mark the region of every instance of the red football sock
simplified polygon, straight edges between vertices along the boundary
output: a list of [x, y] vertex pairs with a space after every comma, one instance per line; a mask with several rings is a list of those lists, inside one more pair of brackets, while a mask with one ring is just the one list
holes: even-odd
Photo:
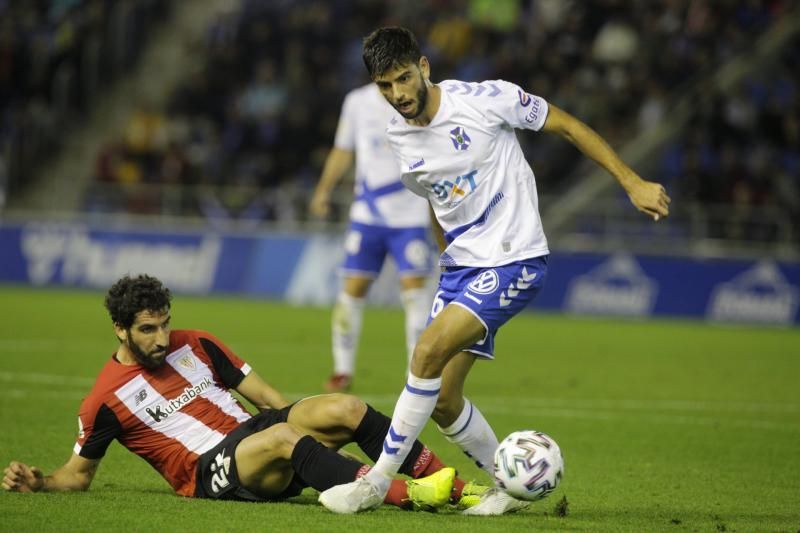
[[[441, 461], [436, 454], [426, 447], [424, 447], [412, 470], [412, 476], [414, 479], [430, 475], [446, 467]], [[460, 499], [465, 482], [456, 476], [451, 496], [451, 501], [456, 502]]]
[[423, 447], [412, 469], [411, 477], [415, 479], [433, 474], [446, 466], [440, 460], [429, 448]]
[[461, 498], [463, 489], [465, 485], [464, 481], [457, 477], [454, 479], [453, 488], [451, 494], [450, 501], [453, 503], [457, 503]]
[[408, 494], [406, 482], [401, 480], [393, 480], [391, 483], [390, 488], [384, 500], [384, 503], [397, 506], [401, 508], [408, 509], [411, 505]]

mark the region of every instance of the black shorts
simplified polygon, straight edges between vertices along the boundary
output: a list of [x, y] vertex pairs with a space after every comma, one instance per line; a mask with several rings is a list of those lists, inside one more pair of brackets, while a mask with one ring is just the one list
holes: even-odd
[[224, 500], [255, 501], [280, 500], [298, 495], [307, 486], [295, 475], [285, 491], [278, 495], [268, 498], [259, 497], [240, 485], [236, 464], [235, 455], [236, 448], [242, 440], [251, 435], [279, 423], [287, 422], [289, 412], [294, 404], [280, 409], [269, 409], [262, 411], [243, 423], [229, 434], [215, 447], [200, 456], [197, 464], [195, 497]]

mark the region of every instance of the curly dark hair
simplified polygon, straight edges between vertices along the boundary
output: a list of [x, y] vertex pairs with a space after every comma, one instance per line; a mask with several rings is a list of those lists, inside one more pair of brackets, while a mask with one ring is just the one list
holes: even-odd
[[105, 298], [105, 305], [114, 323], [128, 329], [133, 325], [137, 313], [146, 310], [155, 312], [169, 309], [172, 296], [169, 289], [164, 286], [161, 281], [154, 277], [145, 274], [141, 274], [133, 278], [127, 275], [116, 282], [109, 290]]
[[401, 27], [383, 27], [371, 32], [363, 41], [363, 59], [371, 79], [381, 75], [394, 68], [409, 64], [417, 64], [421, 57], [421, 50], [414, 34], [408, 29]]

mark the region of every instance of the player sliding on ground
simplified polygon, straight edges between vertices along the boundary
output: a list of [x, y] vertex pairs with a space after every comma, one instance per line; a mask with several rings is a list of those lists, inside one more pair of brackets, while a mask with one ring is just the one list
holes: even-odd
[[[115, 439], [151, 464], [179, 495], [214, 499], [258, 501], [279, 500], [298, 495], [308, 485], [320, 491], [353, 480], [367, 472], [369, 467], [334, 451], [354, 441], [369, 458], [378, 458], [390, 420], [354, 396], [339, 394], [310, 397], [291, 405], [217, 338], [199, 330], [170, 330], [171, 293], [155, 278], [143, 275], [134, 278], [124, 277], [109, 289], [105, 302], [121, 345], [105, 365], [79, 411], [79, 435], [72, 455], [65, 465], [46, 476], [37, 468], [13, 461], [5, 470], [2, 486], [6, 490], [24, 492], [87, 490], [109, 445]], [[478, 503], [477, 495], [487, 488], [464, 483], [427, 448], [415, 441], [400, 472], [416, 479], [392, 482], [384, 500], [399, 507], [429, 509], [452, 503], [462, 506]], [[230, 392], [234, 389], [261, 411], [252, 416]]]
[[[499, 80], [470, 83], [451, 80], [434, 85], [430, 80], [430, 67], [411, 32], [403, 28], [381, 28], [364, 40], [363, 57], [369, 74], [385, 98], [399, 113], [388, 124], [387, 135], [407, 188], [428, 199], [435, 217], [434, 226], [442, 252], [439, 262], [443, 269], [428, 325], [415, 347], [407, 382], [397, 402], [382, 453], [374, 468], [359, 480], [324, 491], [319, 500], [333, 512], [352, 513], [374, 508], [383, 501], [394, 476], [405, 462], [427, 420], [432, 417], [447, 438], [462, 448], [482, 468], [492, 475], [493, 454], [498, 444], [495, 434], [476, 406], [463, 397], [464, 382], [476, 358], [492, 359], [496, 330], [530, 303], [545, 282], [549, 250], [538, 212], [538, 201], [534, 175], [517, 141], [515, 129], [527, 129], [560, 135], [613, 175], [626, 191], [635, 207], [657, 220], [668, 215], [669, 198], [661, 185], [640, 179], [592, 129], [557, 107], [509, 82]], [[465, 514], [492, 515], [517, 510], [525, 504], [494, 488]]]

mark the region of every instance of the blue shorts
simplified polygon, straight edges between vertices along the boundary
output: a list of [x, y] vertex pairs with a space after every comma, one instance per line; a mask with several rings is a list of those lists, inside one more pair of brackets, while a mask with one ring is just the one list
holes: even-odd
[[547, 272], [547, 256], [536, 257], [497, 267], [449, 267], [442, 272], [428, 323], [434, 319], [446, 305], [452, 304], [462, 306], [476, 316], [486, 329], [486, 337], [465, 350], [485, 358], [494, 359], [494, 338], [498, 329], [527, 306], [535, 297], [544, 284]]
[[342, 269], [345, 274], [354, 274], [364, 277], [377, 278], [387, 255], [391, 255], [397, 266], [398, 273], [402, 276], [425, 276], [430, 274], [432, 262], [432, 247], [427, 227], [394, 228], [379, 226], [375, 226], [351, 222], [345, 241], [346, 256]]

